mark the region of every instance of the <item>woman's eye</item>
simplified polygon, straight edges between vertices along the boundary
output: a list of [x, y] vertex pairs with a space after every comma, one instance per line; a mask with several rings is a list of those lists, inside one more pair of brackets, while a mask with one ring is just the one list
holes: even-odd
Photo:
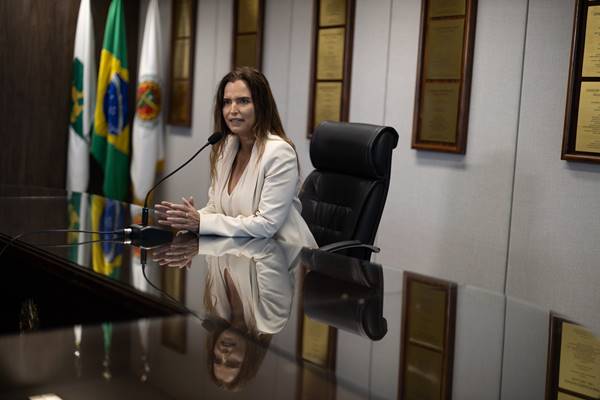
[[228, 105], [231, 104], [231, 100], [229, 99], [224, 99], [223, 102], [224, 105]]
[[240, 103], [243, 104], [248, 104], [250, 103], [250, 99], [248, 98], [242, 98], [241, 100], [240, 98]]

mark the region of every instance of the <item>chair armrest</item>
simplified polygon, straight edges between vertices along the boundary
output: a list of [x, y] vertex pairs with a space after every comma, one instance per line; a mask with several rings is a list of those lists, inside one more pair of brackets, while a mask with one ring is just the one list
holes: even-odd
[[362, 243], [357, 240], [348, 240], [346, 241], [342, 241], [328, 244], [320, 247], [319, 250], [330, 252], [335, 252], [345, 250], [351, 248], [366, 248], [370, 250], [375, 253], [380, 252], [380, 248], [372, 245]]

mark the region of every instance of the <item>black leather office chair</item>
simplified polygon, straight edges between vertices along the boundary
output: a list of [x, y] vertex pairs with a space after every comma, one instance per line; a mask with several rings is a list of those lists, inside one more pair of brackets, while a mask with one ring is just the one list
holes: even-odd
[[349, 123], [325, 121], [318, 126], [313, 134], [310, 146], [310, 157], [315, 170], [307, 177], [300, 193], [300, 198], [303, 208], [302, 214], [321, 249], [328, 251], [332, 251], [370, 261], [371, 253], [380, 251], [373, 244], [386, 200], [390, 179], [392, 150], [397, 146], [398, 134], [394, 128], [390, 127], [356, 123]]

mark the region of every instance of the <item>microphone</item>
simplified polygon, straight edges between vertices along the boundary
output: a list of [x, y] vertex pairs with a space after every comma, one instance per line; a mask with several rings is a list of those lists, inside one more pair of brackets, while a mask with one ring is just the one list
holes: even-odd
[[148, 202], [150, 194], [164, 181], [180, 170], [188, 164], [209, 145], [213, 145], [222, 140], [225, 135], [223, 132], [215, 132], [208, 138], [206, 143], [193, 155], [184, 163], [176, 169], [165, 176], [156, 183], [146, 194], [142, 211], [142, 219], [141, 224], [133, 224], [124, 229], [125, 242], [136, 246], [149, 248], [171, 241], [174, 234], [169, 230], [158, 227], [148, 226]]

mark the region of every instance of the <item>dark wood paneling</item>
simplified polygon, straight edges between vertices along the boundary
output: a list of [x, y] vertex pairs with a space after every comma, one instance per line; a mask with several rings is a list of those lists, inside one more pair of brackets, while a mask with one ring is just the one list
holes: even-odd
[[0, 73], [0, 81], [3, 88], [0, 92], [0, 108], [2, 115], [0, 157], [0, 183], [9, 183], [60, 187], [65, 185], [68, 100], [70, 73], [78, 0], [52, 1], [26, 0], [4, 0], [0, 14], [0, 25], [4, 30], [0, 54], [3, 66]]
[[[0, 70], [0, 140], [0, 183], [61, 188], [65, 186], [68, 133], [68, 98], [70, 86], [73, 47], [80, 0], [1, 0], [0, 5], [0, 59], [2, 63]], [[139, 22], [139, 0], [125, 0], [125, 16], [127, 29], [129, 70], [131, 82], [130, 91], [130, 111], [134, 108], [137, 64], [137, 46]], [[98, 58], [101, 50], [104, 28], [110, 0], [93, 0], [91, 4], [96, 34], [95, 38]]]

